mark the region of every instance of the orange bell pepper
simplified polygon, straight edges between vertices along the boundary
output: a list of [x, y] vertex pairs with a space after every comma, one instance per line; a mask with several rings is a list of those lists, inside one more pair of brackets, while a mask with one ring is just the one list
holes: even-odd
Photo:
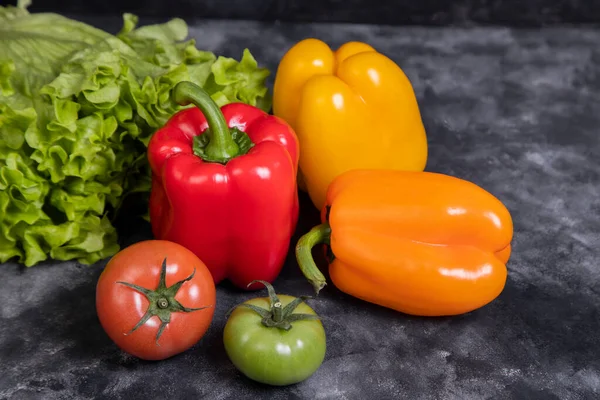
[[326, 203], [321, 212], [322, 223], [300, 238], [296, 247], [296, 258], [303, 273], [313, 285], [317, 293], [325, 286], [325, 279], [317, 267], [311, 253], [312, 247], [320, 243], [327, 243], [332, 259], [329, 266], [330, 280], [342, 291], [355, 297], [408, 314], [423, 316], [445, 316], [466, 313], [488, 304], [502, 292], [507, 278], [506, 264], [510, 256], [513, 227], [510, 212], [496, 197], [475, 184], [458, 178], [436, 173], [389, 170], [353, 170], [340, 175], [329, 186]]
[[334, 51], [324, 42], [311, 38], [297, 43], [281, 58], [275, 78], [273, 96], [273, 113], [290, 124], [296, 132], [300, 144], [298, 181], [307, 191], [315, 206], [320, 210], [325, 200], [328, 185], [339, 174], [351, 169], [375, 169], [380, 168], [417, 171], [425, 170], [427, 158], [427, 139], [416, 98], [411, 83], [400, 67], [392, 60], [365, 43], [349, 41]]

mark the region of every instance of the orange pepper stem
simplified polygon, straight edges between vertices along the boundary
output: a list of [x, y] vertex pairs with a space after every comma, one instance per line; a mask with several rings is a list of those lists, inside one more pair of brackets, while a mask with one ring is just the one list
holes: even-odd
[[331, 229], [328, 223], [324, 223], [314, 227], [307, 233], [301, 237], [297, 243], [295, 251], [297, 261], [303, 274], [313, 286], [317, 295], [319, 292], [326, 284], [325, 278], [317, 266], [312, 256], [312, 248], [318, 244], [329, 244], [330, 241]]

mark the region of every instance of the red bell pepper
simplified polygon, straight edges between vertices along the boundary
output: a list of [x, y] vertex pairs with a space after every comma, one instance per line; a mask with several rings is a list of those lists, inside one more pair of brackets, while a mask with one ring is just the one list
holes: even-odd
[[[273, 282], [280, 272], [285, 260], [298, 217], [298, 197], [296, 181], [298, 158], [298, 140], [293, 130], [286, 122], [255, 107], [241, 103], [232, 103], [219, 108], [201, 88], [189, 82], [182, 82], [175, 87], [173, 95], [176, 102], [182, 105], [193, 104], [197, 106], [185, 109], [177, 113], [151, 138], [148, 148], [148, 157], [152, 172], [152, 186], [150, 198], [150, 221], [155, 238], [179, 243], [194, 252], [208, 267], [216, 284], [228, 278], [235, 286], [244, 289], [254, 280]], [[248, 289], [258, 289], [261, 285], [253, 285]]]

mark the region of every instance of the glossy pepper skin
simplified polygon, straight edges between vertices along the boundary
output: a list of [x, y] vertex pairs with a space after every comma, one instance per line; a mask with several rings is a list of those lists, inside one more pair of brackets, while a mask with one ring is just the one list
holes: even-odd
[[[248, 104], [234, 103], [219, 108], [205, 92], [191, 82], [177, 84], [174, 90], [174, 99], [181, 104], [194, 103], [197, 107], [186, 108], [174, 115], [167, 124], [153, 135], [148, 147], [148, 158], [153, 174], [150, 201], [150, 220], [155, 238], [179, 243], [194, 252], [208, 267], [216, 284], [227, 278], [236, 286], [244, 290], [252, 280], [273, 281], [278, 275], [284, 263], [298, 217], [297, 177], [298, 141], [289, 124]], [[249, 289], [259, 289], [261, 285], [252, 285]]]
[[342, 291], [358, 298], [408, 314], [422, 316], [447, 316], [470, 312], [491, 302], [502, 292], [507, 278], [506, 264], [510, 256], [513, 227], [510, 212], [497, 198], [473, 183], [446, 175], [434, 173], [387, 170], [355, 170], [340, 175], [329, 187], [326, 204], [321, 215], [323, 224], [316, 227], [300, 239], [296, 247], [297, 260], [303, 272], [318, 292], [325, 284], [325, 279], [316, 267], [310, 251], [315, 244], [327, 243], [334, 259], [329, 266], [330, 280]]
[[317, 208], [321, 209], [324, 203], [328, 186], [337, 175], [351, 169], [374, 169], [381, 168], [414, 171], [423, 171], [426, 165], [428, 152], [427, 139], [416, 98], [411, 83], [400, 67], [396, 63], [367, 44], [360, 42], [347, 42], [333, 52], [325, 42], [310, 38], [299, 42], [282, 57], [277, 70], [274, 86], [273, 103], [273, 113], [287, 121], [295, 131], [300, 142], [299, 179]]

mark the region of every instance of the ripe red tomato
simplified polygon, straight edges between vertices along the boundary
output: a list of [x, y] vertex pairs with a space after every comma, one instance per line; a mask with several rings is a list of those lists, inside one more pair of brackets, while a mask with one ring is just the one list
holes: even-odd
[[185, 351], [198, 342], [207, 331], [213, 318], [216, 300], [216, 290], [212, 276], [204, 263], [193, 253], [181, 245], [172, 242], [159, 240], [146, 240], [132, 245], [120, 251], [108, 263], [97, 282], [96, 301], [97, 313], [101, 324], [106, 333], [123, 351], [145, 360], [161, 360]]

